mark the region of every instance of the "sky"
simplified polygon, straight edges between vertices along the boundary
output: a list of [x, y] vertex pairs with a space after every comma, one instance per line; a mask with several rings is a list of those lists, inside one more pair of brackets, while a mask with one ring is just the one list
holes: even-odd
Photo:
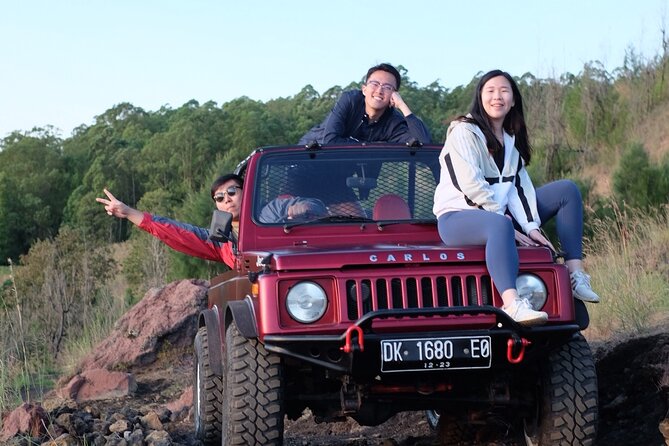
[[410, 80], [423, 87], [435, 82], [448, 89], [467, 84], [479, 73], [498, 68], [517, 76], [529, 72], [541, 78], [580, 73], [587, 62], [599, 61], [609, 72], [623, 65], [625, 54], [631, 50], [647, 60], [662, 53], [662, 29], [669, 30], [669, 0], [517, 0], [495, 1], [448, 0], [378, 1], [342, 0], [179, 0], [3, 0], [0, 9], [0, 139], [15, 131], [27, 132], [36, 127], [52, 126], [61, 137], [68, 138], [75, 127], [94, 124], [95, 117], [123, 101], [152, 112], [164, 106], [176, 108], [193, 99], [203, 103], [211, 100], [220, 105], [242, 96], [265, 102], [273, 98], [294, 96], [308, 84], [321, 93], [336, 85], [344, 86], [361, 80], [369, 67], [384, 62], [406, 67]]

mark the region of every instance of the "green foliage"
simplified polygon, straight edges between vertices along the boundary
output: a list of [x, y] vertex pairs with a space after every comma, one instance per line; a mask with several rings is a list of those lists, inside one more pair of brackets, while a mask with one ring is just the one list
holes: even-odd
[[[156, 238], [138, 228], [134, 228], [129, 243], [129, 254], [123, 265], [122, 270], [131, 288], [130, 292], [131, 296], [142, 296], [148, 288], [161, 286], [166, 283], [171, 261], [168, 253], [170, 249]], [[139, 208], [156, 215], [169, 216], [174, 214], [180, 200], [164, 188], [146, 193], [138, 204]]]
[[[116, 321], [128, 308], [121, 302], [117, 302], [106, 290], [105, 278], [110, 272], [110, 262], [105, 262], [105, 248], [99, 248], [87, 255], [75, 246], [84, 244], [76, 231], [63, 230], [55, 240], [36, 244], [24, 259], [24, 266], [14, 267], [9, 273], [10, 278], [2, 286], [0, 304], [0, 413], [15, 407], [22, 400], [36, 400], [53, 386], [53, 381], [61, 372], [63, 367], [72, 370], [72, 365], [108, 334]], [[49, 264], [45, 267], [41, 260], [44, 255], [57, 260], [61, 264]], [[54, 333], [59, 334], [61, 340], [55, 354], [51, 342], [58, 337]], [[65, 305], [69, 309], [64, 318], [61, 311]], [[88, 274], [101, 273], [97, 278], [89, 277]], [[81, 282], [94, 283], [89, 289]], [[59, 280], [59, 272], [65, 280]], [[50, 283], [55, 279], [58, 283]]]
[[27, 252], [30, 245], [40, 239], [55, 235], [62, 221], [62, 210], [71, 190], [69, 176], [66, 171], [67, 166], [62, 155], [61, 146], [62, 141], [47, 130], [38, 129], [24, 134], [14, 132], [2, 141], [2, 151], [0, 151], [0, 258], [3, 263], [8, 258], [18, 259], [19, 255]]
[[669, 77], [669, 59], [666, 52], [669, 42], [665, 39], [662, 46], [666, 49], [664, 55], [658, 55], [650, 59], [645, 58], [631, 47], [627, 49], [623, 66], [615, 70], [617, 81], [617, 90], [621, 92], [628, 115], [635, 122], [639, 122], [664, 100], [666, 100], [669, 92], [669, 85], [667, 81]]
[[95, 305], [98, 295], [104, 287], [114, 268], [114, 263], [110, 256], [108, 247], [88, 238], [81, 230], [64, 226], [55, 238], [39, 241], [32, 246], [28, 254], [21, 258], [22, 265], [15, 272], [16, 294], [16, 305], [24, 309], [24, 325], [38, 339], [39, 350], [36, 354], [48, 353], [56, 357], [59, 353], [65, 338], [78, 336], [86, 323], [89, 308]]
[[179, 194], [184, 194], [200, 187], [206, 182], [205, 174], [209, 165], [214, 162], [226, 143], [223, 113], [212, 101], [201, 106], [195, 101], [190, 101], [170, 115], [166, 131], [153, 134], [141, 150], [141, 157], [133, 164], [142, 178], [146, 178], [145, 186], [148, 190], [167, 189]]
[[279, 137], [275, 136], [280, 129], [280, 123], [276, 116], [271, 115], [266, 107], [262, 102], [252, 100], [246, 97], [242, 97], [224, 104], [222, 108], [223, 131], [226, 136], [223, 147], [229, 152], [235, 155], [238, 160], [242, 160], [248, 153], [250, 149], [265, 145], [274, 145], [282, 143]]
[[[65, 211], [65, 221], [71, 225], [84, 228], [87, 232], [102, 240], [117, 241], [126, 239], [128, 235], [127, 225], [117, 222], [111, 223], [105, 219], [100, 205], [95, 202], [94, 197], [102, 195], [102, 189], [106, 187], [119, 196], [128, 198], [128, 204], [134, 206], [144, 193], [145, 179], [137, 168], [137, 164], [141, 164], [141, 150], [154, 133], [165, 128], [169, 113], [163, 110], [155, 114], [148, 114], [141, 109], [128, 104], [120, 104], [98, 116], [94, 125], [79, 131], [67, 145], [69, 159], [73, 165], [87, 166], [76, 172], [75, 176], [81, 176], [81, 182], [69, 197]], [[87, 146], [88, 152], [82, 152]]]
[[565, 107], [566, 121], [569, 127], [569, 136], [579, 143], [580, 149], [590, 156], [594, 146], [605, 144], [611, 145], [621, 143], [625, 128], [625, 115], [619, 105], [619, 97], [614, 88], [612, 75], [605, 70], [599, 62], [593, 62], [585, 65], [580, 77], [576, 78], [569, 86], [565, 98]]
[[99, 307], [107, 279], [113, 270], [113, 263], [108, 254], [107, 245], [90, 246], [84, 233], [64, 226], [55, 238], [39, 241], [32, 246], [28, 254], [21, 258], [23, 265], [10, 269], [9, 279], [3, 283], [0, 318], [0, 349], [2, 360], [0, 364], [0, 410], [5, 409], [20, 393], [31, 395], [32, 389], [40, 389], [53, 373], [59, 356], [68, 343], [79, 340], [90, 327], [95, 317], [94, 308]]
[[619, 202], [623, 202], [632, 207], [644, 208], [657, 206], [666, 202], [669, 195], [669, 184], [667, 180], [668, 165], [666, 163], [657, 167], [650, 164], [648, 155], [644, 148], [641, 144], [632, 144], [623, 152], [618, 166], [613, 175], [613, 182], [615, 197]]
[[[325, 117], [334, 104], [327, 91], [322, 97], [311, 85], [307, 85], [296, 95], [292, 97], [269, 100], [266, 105], [267, 111], [275, 125], [275, 140], [269, 143], [275, 145], [296, 143], [303, 134], [317, 122]], [[341, 88], [335, 87], [336, 92], [341, 92]]]
[[56, 365], [68, 375], [74, 373], [83, 358], [91, 352], [93, 348], [109, 335], [118, 320], [128, 309], [132, 305], [112, 295], [109, 287], [105, 287], [98, 293], [95, 301], [91, 306], [86, 308], [87, 316], [80, 333], [76, 336], [69, 336], [65, 339], [59, 361]]

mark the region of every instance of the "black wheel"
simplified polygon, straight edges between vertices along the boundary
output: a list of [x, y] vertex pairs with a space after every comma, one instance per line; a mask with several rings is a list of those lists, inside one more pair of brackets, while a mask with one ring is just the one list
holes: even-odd
[[598, 389], [595, 365], [589, 345], [579, 332], [567, 343], [550, 355], [542, 374], [542, 378], [537, 395], [536, 411], [535, 416], [525, 420], [524, 432], [527, 446], [574, 445], [588, 446], [594, 444], [597, 430], [598, 416]]
[[240, 334], [234, 322], [227, 327], [223, 360], [224, 379], [223, 384], [222, 427], [222, 446], [244, 445], [249, 446], [279, 446], [283, 444], [284, 398], [283, 368], [281, 359], [278, 355], [268, 352], [257, 339], [247, 339]]
[[196, 436], [203, 444], [208, 446], [221, 445], [221, 423], [222, 391], [223, 387], [222, 378], [213, 373], [210, 365], [208, 340], [206, 327], [200, 327], [196, 335], [194, 343], [195, 356], [193, 394], [194, 420]]

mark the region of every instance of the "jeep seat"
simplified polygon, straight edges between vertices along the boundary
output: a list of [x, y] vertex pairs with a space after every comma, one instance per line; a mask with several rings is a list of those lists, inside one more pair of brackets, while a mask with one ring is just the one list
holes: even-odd
[[379, 220], [412, 219], [409, 207], [403, 198], [395, 194], [385, 194], [378, 198], [375, 203], [373, 210], [373, 220]]

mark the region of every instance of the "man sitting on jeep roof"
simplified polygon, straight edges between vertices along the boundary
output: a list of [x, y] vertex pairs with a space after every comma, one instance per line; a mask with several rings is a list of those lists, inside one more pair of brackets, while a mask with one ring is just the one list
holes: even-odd
[[422, 121], [413, 114], [398, 92], [401, 80], [399, 71], [390, 64], [383, 63], [368, 69], [365, 83], [361, 89], [344, 92], [324, 121], [310, 130], [299, 140], [299, 144], [308, 144], [315, 141], [321, 144], [327, 144], [359, 142], [384, 142], [405, 143], [414, 139], [426, 144], [431, 142], [430, 132]]

